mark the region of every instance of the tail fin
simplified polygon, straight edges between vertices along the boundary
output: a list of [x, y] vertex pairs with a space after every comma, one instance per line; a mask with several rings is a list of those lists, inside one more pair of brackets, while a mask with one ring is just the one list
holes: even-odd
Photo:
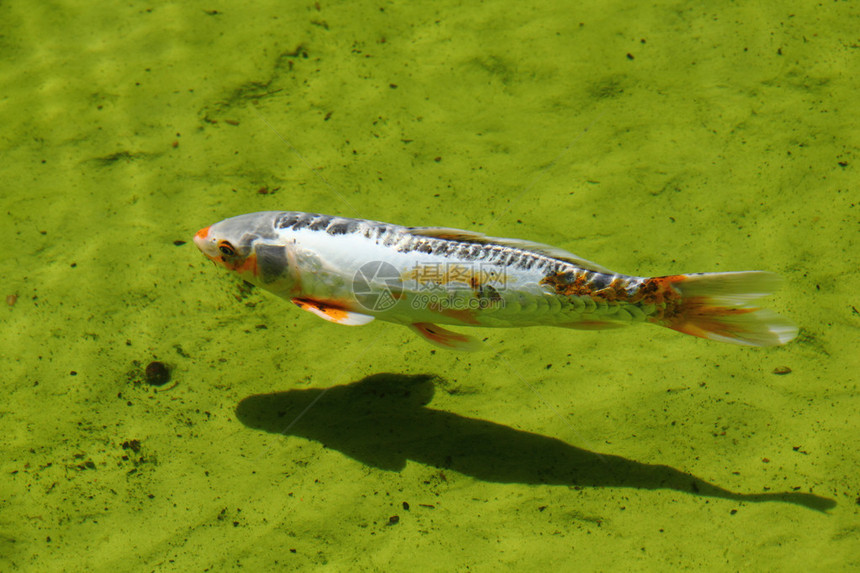
[[770, 310], [753, 306], [751, 302], [776, 290], [781, 282], [780, 277], [771, 273], [759, 271], [708, 273], [662, 277], [658, 278], [671, 284], [681, 295], [672, 313], [659, 323], [678, 331], [695, 336], [735, 344], [755, 346], [773, 346], [787, 343], [797, 335], [798, 329], [792, 322]]

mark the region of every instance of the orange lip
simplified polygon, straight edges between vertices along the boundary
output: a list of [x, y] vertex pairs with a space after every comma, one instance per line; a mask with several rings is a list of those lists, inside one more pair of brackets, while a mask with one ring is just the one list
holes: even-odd
[[206, 253], [205, 248], [204, 249], [209, 233], [209, 226], [199, 230], [195, 235], [193, 239], [195, 244], [202, 252]]

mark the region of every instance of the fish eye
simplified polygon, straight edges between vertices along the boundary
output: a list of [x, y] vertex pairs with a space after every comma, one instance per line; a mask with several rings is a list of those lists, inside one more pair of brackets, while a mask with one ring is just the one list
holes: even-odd
[[218, 246], [220, 252], [225, 256], [233, 257], [236, 253], [235, 248], [227, 241], [221, 241]]

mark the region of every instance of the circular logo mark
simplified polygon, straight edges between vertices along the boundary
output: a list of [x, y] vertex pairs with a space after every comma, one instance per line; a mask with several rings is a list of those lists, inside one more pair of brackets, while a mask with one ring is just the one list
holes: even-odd
[[362, 265], [355, 273], [352, 286], [355, 299], [360, 305], [369, 310], [378, 311], [388, 310], [396, 304], [401, 290], [400, 274], [396, 267], [383, 261], [372, 261]]

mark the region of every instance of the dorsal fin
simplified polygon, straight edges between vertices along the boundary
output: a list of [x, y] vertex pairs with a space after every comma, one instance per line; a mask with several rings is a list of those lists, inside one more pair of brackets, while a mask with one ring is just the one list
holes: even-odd
[[486, 243], [488, 238], [484, 234], [476, 232], [457, 229], [444, 227], [408, 227], [407, 229], [411, 234], [447, 240], [463, 242]]
[[444, 227], [411, 227], [407, 230], [414, 235], [467, 243], [490, 245], [495, 244], [519, 249], [571, 263], [580, 268], [607, 274], [617, 274], [612, 271], [595, 263], [591, 262], [565, 250], [548, 245], [525, 240], [489, 237], [481, 233]]

